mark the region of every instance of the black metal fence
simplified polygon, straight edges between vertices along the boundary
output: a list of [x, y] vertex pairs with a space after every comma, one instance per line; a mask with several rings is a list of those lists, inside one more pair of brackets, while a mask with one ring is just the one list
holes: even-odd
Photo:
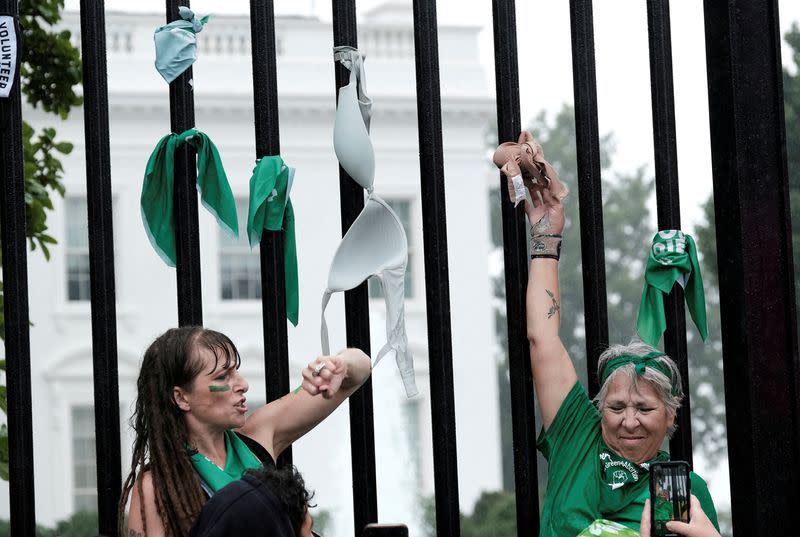
[[[800, 381], [792, 263], [777, 0], [705, 1], [706, 46], [722, 323], [734, 535], [797, 535], [794, 515], [800, 505]], [[428, 335], [430, 361], [436, 517], [439, 536], [460, 535], [455, 424], [436, 8], [435, 0], [413, 0]], [[114, 535], [120, 485], [119, 419], [105, 34], [103, 1], [80, 1], [85, 106], [92, 318], [100, 533]], [[4, 124], [0, 146], [3, 268], [5, 307], [12, 535], [35, 535], [26, 254], [19, 72], [11, 96], [0, 101]], [[590, 372], [608, 339], [592, 0], [570, 0], [587, 355]], [[501, 187], [507, 306], [518, 536], [536, 535], [539, 523], [533, 394], [522, 292], [527, 275], [525, 223], [521, 209], [514, 210]], [[680, 228], [676, 141], [668, 0], [647, 0], [658, 216], [659, 228]], [[176, 159], [178, 323], [203, 323], [193, 148], [183, 143]], [[288, 354], [285, 315], [282, 232], [266, 232], [260, 245], [267, 399], [271, 401], [288, 391]], [[274, 12], [272, 0], [250, 0], [257, 157], [280, 153]], [[514, 0], [492, 0], [499, 142], [515, 140], [521, 127], [518, 82]], [[369, 381], [350, 402], [355, 535], [370, 522], [378, 522], [371, 385]], [[367, 290], [365, 284], [345, 294], [347, 344], [370, 350]], [[665, 345], [688, 380], [685, 319], [680, 290], [670, 295]], [[181, 133], [195, 124], [190, 69], [170, 85], [171, 131]], [[358, 46], [355, 0], [332, 1], [334, 45]], [[363, 206], [362, 190], [340, 169], [341, 216], [344, 234]], [[679, 416], [680, 427], [670, 446], [674, 457], [692, 461], [688, 397]], [[166, 0], [167, 21], [174, 20], [183, 1]], [[0, 0], [0, 13], [17, 14], [17, 0]], [[343, 68], [336, 67], [336, 90], [347, 82]], [[599, 389], [590, 373], [590, 393]], [[397, 530], [373, 528], [371, 535]]]

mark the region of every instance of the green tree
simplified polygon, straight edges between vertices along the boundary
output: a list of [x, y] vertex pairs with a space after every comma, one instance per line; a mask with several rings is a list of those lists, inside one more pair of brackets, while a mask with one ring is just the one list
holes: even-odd
[[[36, 526], [35, 537], [92, 537], [97, 535], [98, 522], [97, 513], [84, 511], [79, 511], [70, 516], [68, 519], [57, 522], [55, 527], [50, 528], [39, 525]], [[0, 537], [11, 537], [9, 521], [4, 520], [0, 520]]]
[[[789, 191], [792, 226], [792, 243], [794, 255], [800, 254], [800, 26], [795, 22], [784, 37], [792, 52], [788, 63], [792, 69], [784, 68], [783, 72], [784, 102]], [[794, 267], [795, 289], [800, 289], [800, 263], [795, 260]]]
[[[70, 32], [53, 30], [59, 22], [64, 5], [63, 0], [20, 0], [19, 13], [21, 30], [21, 89], [31, 107], [41, 107], [44, 111], [65, 119], [73, 107], [81, 104], [82, 99], [75, 90], [81, 80], [80, 52], [70, 43]], [[64, 196], [63, 167], [58, 156], [69, 154], [74, 147], [71, 143], [57, 140], [56, 130], [48, 126], [38, 131], [24, 121], [23, 126], [24, 182], [26, 209], [26, 234], [31, 250], [40, 249], [45, 257], [49, 259], [49, 246], [57, 242], [48, 232], [47, 213], [53, 209], [52, 198], [55, 193]], [[8, 480], [8, 441], [6, 429], [3, 425], [0, 429], [0, 478]], [[0, 281], [0, 338], [5, 339], [5, 328], [3, 310], [3, 289]], [[0, 386], [0, 408], [5, 412], [7, 407], [5, 386]], [[5, 370], [5, 360], [1, 368]]]
[[[460, 515], [461, 537], [516, 537], [515, 498], [513, 494], [505, 491], [483, 492], [476, 502], [471, 515]], [[423, 509], [423, 530], [426, 537], [437, 537], [435, 521], [435, 505], [432, 497], [424, 500]]]

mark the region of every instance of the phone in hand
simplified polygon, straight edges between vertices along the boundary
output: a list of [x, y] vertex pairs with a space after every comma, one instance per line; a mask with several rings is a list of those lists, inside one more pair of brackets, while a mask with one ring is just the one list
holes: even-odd
[[370, 523], [364, 527], [363, 537], [408, 537], [409, 534], [407, 526], [403, 524], [388, 524]]
[[691, 492], [690, 487], [690, 467], [685, 461], [669, 461], [650, 464], [650, 487], [651, 533], [652, 537], [681, 537], [666, 528], [666, 522], [674, 520], [688, 523]]

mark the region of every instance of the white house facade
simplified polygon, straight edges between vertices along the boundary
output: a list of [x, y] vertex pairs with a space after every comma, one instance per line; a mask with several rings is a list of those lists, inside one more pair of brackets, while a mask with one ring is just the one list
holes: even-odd
[[[494, 97], [478, 59], [478, 27], [439, 27], [449, 269], [461, 511], [470, 511], [481, 491], [501, 488], [501, 470], [493, 314], [488, 267], [490, 244], [488, 186], [496, 174], [486, 157], [486, 133], [494, 124]], [[406, 310], [408, 337], [415, 360], [420, 395], [407, 401], [391, 357], [373, 371], [379, 521], [407, 523], [413, 536], [420, 534], [420, 499], [433, 494], [432, 440], [429, 397], [428, 363], [439, 358], [428, 354], [412, 19], [410, 8], [387, 4], [364, 15], [359, 22], [359, 46], [366, 55], [367, 87], [374, 101], [371, 133], [376, 159], [375, 191], [395, 208], [407, 228], [410, 255]], [[25, 119], [36, 126], [56, 126], [58, 138], [75, 142], [75, 151], [64, 159], [67, 192], [47, 218], [57, 244], [48, 263], [37, 250], [29, 255], [33, 419], [37, 521], [48, 526], [82, 508], [92, 508], [96, 503], [91, 344], [83, 119], [79, 109], [63, 122], [26, 107]], [[141, 354], [156, 336], [177, 323], [175, 271], [164, 264], [149, 244], [140, 218], [139, 199], [145, 163], [157, 140], [170, 130], [168, 88], [153, 67], [152, 31], [163, 22], [163, 14], [108, 13], [106, 17], [112, 169], [120, 400], [124, 473], [128, 471], [132, 438], [129, 422]], [[331, 24], [314, 17], [277, 18], [278, 78], [282, 158], [297, 170], [291, 196], [295, 210], [300, 292], [300, 323], [288, 327], [292, 385], [297, 385], [301, 368], [320, 353], [320, 303], [331, 259], [340, 240], [338, 167], [332, 144], [334, 93]], [[217, 144], [234, 193], [246, 214], [248, 183], [255, 160], [249, 18], [245, 16], [214, 17], [202, 33], [194, 73], [196, 125]], [[248, 249], [244, 232], [238, 242], [224, 236], [211, 215], [200, 208], [204, 325], [228, 333], [243, 355], [242, 371], [250, 383], [249, 400], [254, 403], [265, 399], [258, 253]], [[347, 404], [294, 446], [294, 461], [316, 494], [315, 502], [332, 516], [326, 535], [352, 535], [352, 494]], [[343, 297], [337, 294], [326, 310], [333, 348], [345, 343]], [[370, 302], [371, 349], [376, 352], [385, 342], [383, 302], [376, 298]], [[0, 517], [8, 518], [8, 485], [0, 483]], [[79, 14], [65, 13], [64, 24], [79, 39]]]

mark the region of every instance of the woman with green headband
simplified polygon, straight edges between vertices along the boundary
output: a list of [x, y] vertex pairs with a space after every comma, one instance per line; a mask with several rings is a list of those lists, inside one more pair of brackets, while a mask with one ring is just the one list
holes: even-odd
[[[252, 469], [274, 466], [283, 451], [324, 419], [365, 382], [371, 370], [369, 357], [357, 349], [347, 349], [335, 356], [321, 356], [304, 367], [302, 389], [261, 407], [249, 415], [246, 394], [250, 386], [239, 371], [240, 357], [232, 341], [224, 334], [198, 326], [188, 326], [168, 330], [154, 341], [145, 352], [138, 381], [136, 407], [131, 421], [136, 433], [130, 470], [124, 484], [119, 506], [119, 537], [186, 537], [208, 498]], [[125, 533], [125, 510], [130, 499], [128, 530]]]
[[[558, 263], [565, 220], [563, 186], [544, 182], [525, 181], [533, 200], [524, 206], [531, 226], [531, 261], [526, 299], [528, 336], [534, 382], [543, 422], [537, 446], [549, 463], [548, 484], [541, 515], [540, 537], [574, 537], [592, 526], [591, 535], [607, 520], [638, 531], [645, 501], [649, 496], [648, 470], [651, 463], [668, 460], [670, 455], [660, 448], [675, 430], [675, 417], [682, 398], [681, 379], [676, 365], [668, 356], [637, 340], [628, 345], [614, 345], [601, 355], [598, 366], [601, 389], [594, 403], [579, 382], [574, 366], [559, 336], [561, 305], [558, 277]], [[716, 512], [705, 482], [692, 472], [691, 490], [707, 516], [718, 530]]]

